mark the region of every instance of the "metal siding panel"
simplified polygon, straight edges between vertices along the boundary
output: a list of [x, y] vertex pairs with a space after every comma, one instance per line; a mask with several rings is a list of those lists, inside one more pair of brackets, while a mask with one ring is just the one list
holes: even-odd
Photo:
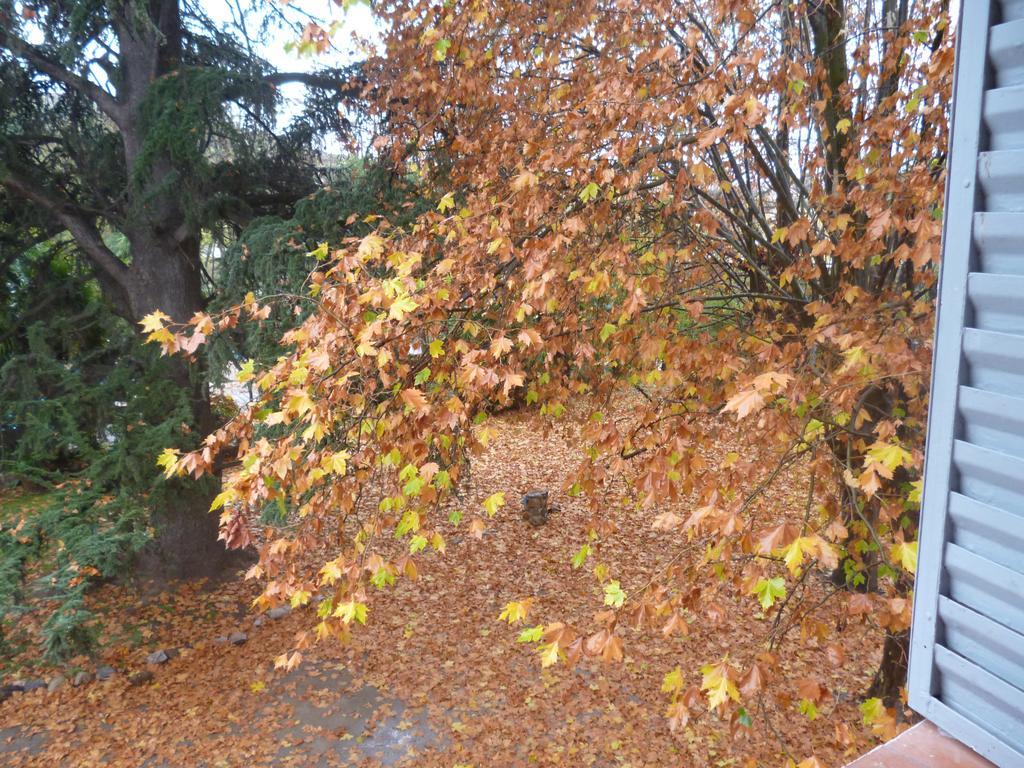
[[950, 537], [949, 541], [971, 552], [1008, 568], [1019, 568], [1024, 547], [1024, 515], [1012, 513], [968, 498], [956, 492], [951, 492], [949, 502]]
[[[977, 218], [995, 215], [992, 226], [1019, 224], [1019, 220], [1012, 217], [1002, 217], [1001, 214], [1024, 211], [1024, 149], [998, 152], [983, 152], [979, 156], [977, 173], [981, 190], [984, 197], [984, 210], [991, 213], [976, 213], [975, 234], [977, 240], [979, 231], [984, 232], [984, 228], [979, 228]], [[1018, 225], [1017, 229], [1005, 229], [998, 233], [1004, 240], [1008, 238], [1020, 243], [1021, 231]]]
[[[983, 111], [983, 119], [989, 135], [989, 150], [1011, 150], [1024, 148], [1024, 85], [990, 89], [984, 94]], [[954, 152], [958, 148], [954, 145]]]
[[1010, 334], [984, 331], [968, 328], [963, 331], [963, 351], [966, 362], [966, 371], [964, 377], [964, 383], [976, 388], [1011, 395], [1018, 395], [1024, 392], [1024, 367], [1021, 363], [1024, 358], [1024, 337]]
[[979, 447], [960, 440], [955, 440], [953, 452], [953, 463], [957, 473], [956, 489], [964, 495], [975, 500], [1013, 512], [1024, 511], [1024, 485], [1020, 482], [1024, 475], [1024, 461], [994, 450]]
[[[1024, 0], [1002, 0], [998, 4], [1001, 12], [1000, 19], [1003, 23], [1021, 19], [1024, 19]], [[971, 3], [976, 0], [963, 0], [961, 1]]]
[[[1024, 212], [981, 212], [974, 215], [974, 237], [977, 271], [985, 273], [993, 273], [1009, 275], [1024, 275]], [[1024, 205], [1024, 176], [1021, 177], [1019, 201]], [[1010, 197], [1005, 194], [1001, 199], [1005, 203]]]
[[981, 447], [999, 451], [1018, 458], [1024, 458], [1024, 399], [962, 385], [959, 390], [958, 411], [962, 418], [963, 427], [962, 436], [968, 442]]
[[[1024, 578], [1024, 390], [1024, 0], [1006, 0], [996, 4], [983, 0], [961, 5], [950, 163], [947, 180], [942, 262], [926, 456], [926, 466], [908, 686], [910, 705], [1000, 766], [1024, 766]], [[993, 20], [1005, 22], [989, 30]]]
[[1009, 629], [945, 597], [940, 597], [939, 612], [942, 628], [942, 645], [957, 654], [971, 661], [1019, 690], [1024, 690], [1024, 636]]
[[1015, 334], [1024, 334], [1024, 277], [1016, 275], [994, 274], [973, 272], [968, 275], [968, 298], [973, 314], [972, 326], [984, 330]]
[[993, 562], [970, 552], [954, 544], [949, 544], [946, 551], [945, 566], [950, 574], [949, 598], [956, 601], [1020, 634], [1024, 634], [1024, 601], [1019, 596], [1024, 593], [1024, 574]]
[[1021, 726], [1024, 721], [1024, 693], [942, 646], [937, 646], [935, 660], [940, 679], [941, 698], [948, 706], [979, 725], [998, 734], [1002, 741], [1018, 751], [1024, 751], [1024, 730]]
[[991, 30], [989, 42], [990, 61], [994, 70], [995, 84], [1000, 87], [1016, 85], [1024, 82], [1024, 18], [995, 25]]

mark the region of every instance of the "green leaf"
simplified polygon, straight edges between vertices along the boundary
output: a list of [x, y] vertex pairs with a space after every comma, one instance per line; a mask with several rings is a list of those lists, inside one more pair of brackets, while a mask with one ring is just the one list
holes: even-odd
[[449, 192], [442, 197], [437, 206], [437, 210], [443, 213], [454, 208], [455, 204], [453, 193]]
[[753, 591], [758, 597], [760, 603], [763, 609], [767, 610], [773, 606], [777, 600], [784, 599], [786, 595], [785, 579], [778, 577], [769, 579], [760, 579], [754, 587]]
[[449, 522], [454, 525], [458, 525], [460, 523], [464, 513], [460, 510], [453, 510], [449, 512], [448, 519]]
[[395, 577], [392, 571], [385, 567], [381, 567], [375, 572], [371, 578], [371, 583], [379, 589], [383, 589], [388, 586], [394, 584]]
[[618, 330], [617, 325], [610, 323], [605, 323], [600, 332], [600, 338], [603, 343]]
[[425, 367], [418, 372], [417, 373], [414, 378], [414, 381], [417, 386], [426, 382], [430, 379], [431, 375], [431, 371], [429, 367]]
[[625, 592], [621, 589], [620, 584], [618, 580], [613, 580], [604, 586], [604, 604], [616, 608], [621, 607], [624, 603], [627, 596]]
[[439, 40], [435, 43], [433, 53], [433, 59], [439, 62], [445, 60], [448, 51], [451, 46], [451, 41], [446, 38]]
[[407, 509], [396, 528], [395, 535], [397, 539], [412, 531], [418, 531], [420, 527], [420, 520], [419, 513], [413, 509]]
[[573, 569], [579, 569], [584, 564], [591, 553], [591, 546], [585, 542], [573, 556], [571, 561]]
[[860, 704], [859, 708], [863, 718], [863, 725], [870, 725], [886, 714], [886, 708], [883, 702], [880, 698], [869, 698]]
[[814, 721], [818, 716], [818, 711], [814, 702], [808, 699], [801, 699], [798, 705], [799, 711], [807, 717], [809, 721]]
[[410, 498], [418, 496], [425, 484], [422, 478], [416, 477], [409, 480], [403, 487], [403, 495]]
[[417, 533], [410, 541], [409, 550], [410, 554], [415, 554], [423, 549], [427, 546], [428, 540], [423, 536]]
[[598, 185], [594, 182], [590, 182], [585, 185], [579, 194], [579, 199], [585, 203], [594, 199], [598, 196], [600, 189]]
[[522, 643], [535, 642], [540, 641], [543, 637], [544, 629], [544, 625], [538, 625], [533, 627], [525, 628], [520, 632], [517, 638], [517, 642]]

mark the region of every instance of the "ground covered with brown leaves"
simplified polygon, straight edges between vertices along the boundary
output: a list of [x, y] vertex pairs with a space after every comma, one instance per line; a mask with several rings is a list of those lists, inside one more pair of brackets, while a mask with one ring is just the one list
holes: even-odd
[[[710, 609], [688, 615], [689, 634], [664, 637], [658, 629], [622, 629], [625, 658], [617, 664], [586, 658], [572, 668], [563, 663], [543, 669], [534, 647], [516, 642], [517, 629], [495, 620], [507, 602], [534, 595], [528, 624], [566, 622], [587, 630], [602, 607], [602, 587], [590, 568], [600, 561], [629, 594], [640, 589], [686, 544], [651, 529], [652, 514], [607, 510], [618, 532], [603, 539], [585, 568], [573, 569], [569, 560], [585, 540], [590, 511], [560, 491], [567, 471], [579, 461], [578, 427], [571, 423], [544, 435], [539, 421], [515, 413], [498, 419], [496, 436], [474, 466], [463, 500], [468, 510], [498, 490], [510, 501], [479, 538], [468, 534], [468, 519], [446, 528], [447, 554], [428, 558], [417, 582], [401, 580], [371, 601], [369, 620], [349, 645], [321, 644], [307, 651], [299, 670], [274, 671], [273, 658], [292, 647], [295, 634], [315, 621], [305, 610], [257, 622], [247, 607], [259, 589], [239, 579], [204, 589], [193, 586], [147, 596], [123, 586], [105, 586], [92, 598], [105, 617], [103, 657], [77, 660], [63, 670], [23, 667], [7, 676], [46, 678], [106, 664], [118, 670], [110, 679], [16, 694], [0, 705], [0, 762], [14, 766], [95, 765], [134, 766], [384, 765], [433, 766], [777, 766], [815, 754], [829, 768], [839, 766], [874, 743], [857, 710], [878, 661], [879, 635], [869, 630], [839, 658], [802, 626], [785, 635], [771, 684], [749, 707], [752, 726], [734, 729], [706, 710], [674, 733], [667, 727], [662, 680], [677, 664], [688, 682], [700, 683], [699, 668], [727, 655], [743, 666], [763, 650], [769, 623], [754, 598], [738, 600], [703, 583]], [[764, 500], [767, 523], [801, 516], [807, 500], [798, 467]], [[549, 489], [559, 509], [542, 528], [530, 528], [514, 510], [520, 495], [535, 488]], [[814, 720], [797, 710], [802, 679], [816, 678], [825, 687]], [[161, 648], [180, 648], [180, 654], [160, 665], [146, 664], [147, 655]], [[722, 455], [741, 440], [723, 424]], [[236, 630], [247, 634], [239, 646], [222, 640]], [[696, 563], [705, 553], [697, 546], [685, 554]], [[152, 675], [130, 682], [130, 675], [147, 669]], [[828, 603], [818, 616], [830, 617]]]

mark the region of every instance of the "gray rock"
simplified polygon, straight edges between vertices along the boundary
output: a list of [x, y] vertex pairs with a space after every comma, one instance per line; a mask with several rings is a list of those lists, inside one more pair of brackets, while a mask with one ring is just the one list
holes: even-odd
[[246, 633], [239, 631], [235, 631], [230, 634], [227, 639], [230, 643], [234, 645], [239, 646], [243, 644], [247, 641], [247, 637]]
[[265, 616], [261, 615], [256, 617], [253, 621], [253, 626], [258, 628], [262, 626], [265, 622]]
[[279, 620], [290, 614], [291, 610], [290, 606], [286, 605], [279, 606], [269, 609], [268, 616], [274, 620]]
[[219, 635], [214, 638], [213, 642], [216, 644], [226, 644], [228, 641], [228, 637], [224, 635]]
[[76, 674], [72, 680], [72, 685], [76, 687], [89, 683], [94, 679], [93, 673], [86, 671], [81, 671]]
[[45, 680], [41, 679], [34, 679], [25, 683], [24, 688], [24, 692], [28, 692], [39, 689], [46, 688], [47, 684]]
[[103, 681], [113, 678], [118, 672], [111, 666], [103, 665], [96, 670], [96, 679]]
[[12, 685], [4, 685], [0, 687], [0, 702], [4, 701], [11, 697], [16, 691]]
[[170, 660], [171, 656], [164, 650], [158, 650], [149, 654], [146, 660], [147, 664], [163, 664]]
[[19, 693], [24, 692], [26, 684], [25, 680], [14, 680], [9, 686], [12, 692]]
[[130, 675], [128, 679], [130, 684], [133, 686], [139, 686], [144, 684], [153, 680], [154, 676], [152, 671], [147, 669], [136, 672]]
[[49, 681], [47, 688], [48, 692], [52, 693], [63, 687], [67, 681], [63, 675], [57, 675]]

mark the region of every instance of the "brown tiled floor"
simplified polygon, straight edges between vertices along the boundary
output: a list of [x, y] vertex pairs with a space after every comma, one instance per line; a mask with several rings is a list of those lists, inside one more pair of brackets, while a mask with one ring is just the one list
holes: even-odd
[[851, 763], [847, 768], [995, 768], [992, 764], [966, 746], [943, 733], [930, 722], [925, 721], [914, 726], [896, 738]]

